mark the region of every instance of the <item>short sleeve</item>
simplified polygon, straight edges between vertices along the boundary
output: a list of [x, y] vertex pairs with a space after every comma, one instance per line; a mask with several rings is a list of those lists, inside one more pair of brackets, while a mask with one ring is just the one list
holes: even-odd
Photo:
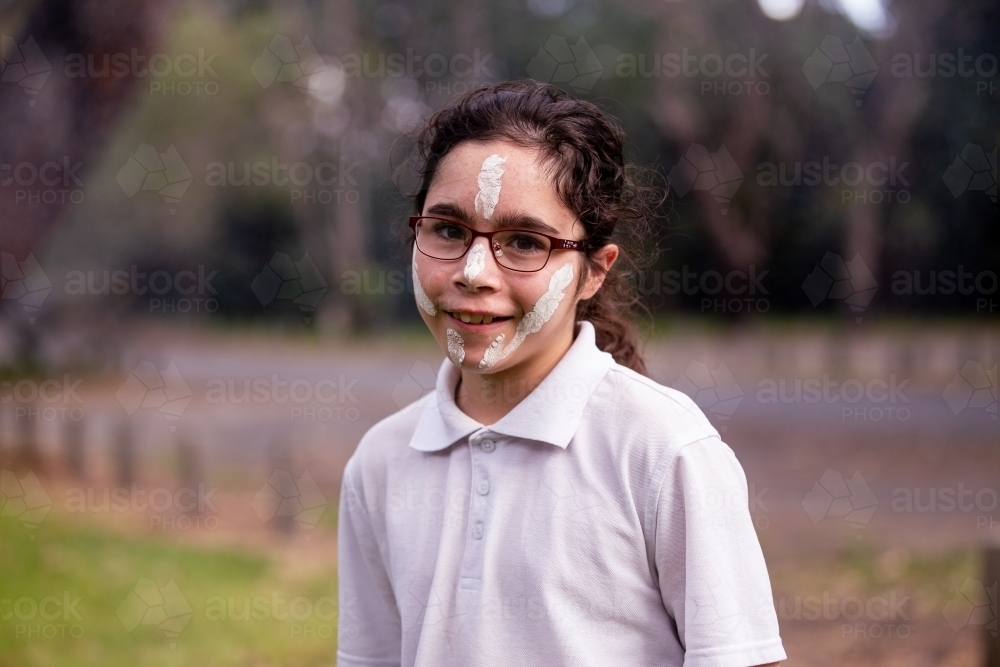
[[661, 482], [655, 506], [654, 558], [656, 574], [665, 608], [675, 622], [679, 638], [685, 651], [684, 667], [749, 667], [786, 659], [781, 641], [767, 570], [749, 512], [747, 484], [743, 470], [731, 449], [715, 435], [684, 446], [663, 466]]
[[344, 476], [339, 509], [338, 540], [339, 617], [338, 624], [338, 667], [395, 667], [401, 664], [401, 628], [396, 611], [395, 599], [388, 574], [361, 495], [352, 481], [350, 465]]

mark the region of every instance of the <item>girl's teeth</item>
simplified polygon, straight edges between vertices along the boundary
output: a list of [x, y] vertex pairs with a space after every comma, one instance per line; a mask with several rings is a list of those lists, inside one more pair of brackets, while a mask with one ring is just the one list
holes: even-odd
[[493, 316], [487, 316], [480, 314], [475, 314], [459, 312], [454, 314], [462, 321], [466, 323], [478, 324], [483, 323], [489, 324], [493, 321]]

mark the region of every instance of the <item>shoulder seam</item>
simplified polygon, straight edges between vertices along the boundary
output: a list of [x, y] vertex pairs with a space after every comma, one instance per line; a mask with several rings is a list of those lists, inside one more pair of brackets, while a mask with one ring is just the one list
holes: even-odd
[[[658, 464], [651, 474], [651, 480], [644, 515], [645, 532], [649, 537], [649, 541], [646, 546], [649, 569], [654, 581], [658, 585], [658, 576], [656, 576], [655, 548], [656, 542], [656, 533], [658, 522], [659, 499], [666, 474], [680, 453], [690, 446], [706, 440], [717, 439], [722, 442], [719, 433], [712, 433], [694, 439], [679, 447]], [[650, 513], [652, 507], [652, 521], [650, 524]]]
[[691, 404], [697, 406], [691, 398], [679, 390], [659, 383], [652, 379], [637, 373], [619, 364], [614, 363], [609, 370], [640, 384], [652, 390], [676, 404], [687, 409], [690, 405], [686, 405], [677, 399], [673, 392], [678, 392], [685, 396]]

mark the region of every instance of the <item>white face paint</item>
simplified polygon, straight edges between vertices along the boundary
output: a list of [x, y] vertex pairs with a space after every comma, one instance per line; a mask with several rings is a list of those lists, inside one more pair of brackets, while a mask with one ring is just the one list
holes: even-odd
[[572, 264], [568, 263], [553, 273], [547, 290], [537, 302], [531, 311], [518, 323], [514, 336], [509, 344], [501, 349], [505, 335], [500, 334], [487, 349], [479, 365], [481, 370], [490, 368], [516, 350], [528, 335], [538, 332], [542, 327], [554, 314], [565, 295], [565, 291], [572, 281], [574, 272]]
[[448, 328], [446, 332], [447, 336], [447, 349], [448, 355], [451, 360], [456, 366], [460, 366], [463, 362], [465, 357], [464, 341], [460, 334], [454, 329]]
[[493, 153], [483, 161], [477, 180], [479, 191], [474, 200], [475, 211], [486, 219], [490, 219], [498, 202], [501, 190], [501, 182], [504, 171], [503, 165], [507, 158]]
[[412, 275], [415, 299], [419, 307], [432, 316], [436, 316], [436, 309], [434, 305], [427, 296], [423, 289], [418, 277], [416, 257], [418, 251], [414, 246], [412, 264]]
[[496, 364], [502, 357], [502, 346], [505, 336], [502, 332], [490, 345], [485, 351], [482, 359], [479, 365], [480, 369], [490, 368]]
[[486, 250], [482, 244], [475, 243], [468, 252], [466, 265], [464, 269], [464, 276], [467, 281], [471, 283], [476, 279], [483, 269], [485, 265]]

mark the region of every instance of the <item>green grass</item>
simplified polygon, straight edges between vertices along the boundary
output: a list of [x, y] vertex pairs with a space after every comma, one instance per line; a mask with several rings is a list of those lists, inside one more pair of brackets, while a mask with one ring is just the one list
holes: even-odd
[[[52, 515], [45, 520], [33, 541], [19, 520], [0, 517], [0, 667], [99, 665], [103, 667], [188, 665], [211, 666], [246, 665], [312, 666], [334, 664], [336, 640], [336, 604], [323, 603], [320, 615], [308, 613], [323, 596], [337, 597], [332, 561], [330, 571], [306, 576], [282, 575], [271, 557], [230, 549], [212, 549], [178, 544], [147, 536], [125, 536], [73, 523]], [[172, 580], [192, 610], [190, 620], [179, 623], [180, 633], [171, 639], [155, 624], [139, 623], [129, 632], [117, 611], [142, 578], [150, 579], [162, 590]], [[229, 599], [239, 613], [249, 597], [254, 618], [236, 621], [229, 616]], [[300, 620], [274, 618], [288, 612], [288, 601], [302, 595], [295, 609]], [[138, 621], [140, 611], [123, 611], [126, 621]], [[36, 608], [46, 598], [47, 621]], [[64, 600], [78, 600], [74, 609], [64, 611]], [[273, 606], [274, 599], [287, 601], [282, 605]]]

